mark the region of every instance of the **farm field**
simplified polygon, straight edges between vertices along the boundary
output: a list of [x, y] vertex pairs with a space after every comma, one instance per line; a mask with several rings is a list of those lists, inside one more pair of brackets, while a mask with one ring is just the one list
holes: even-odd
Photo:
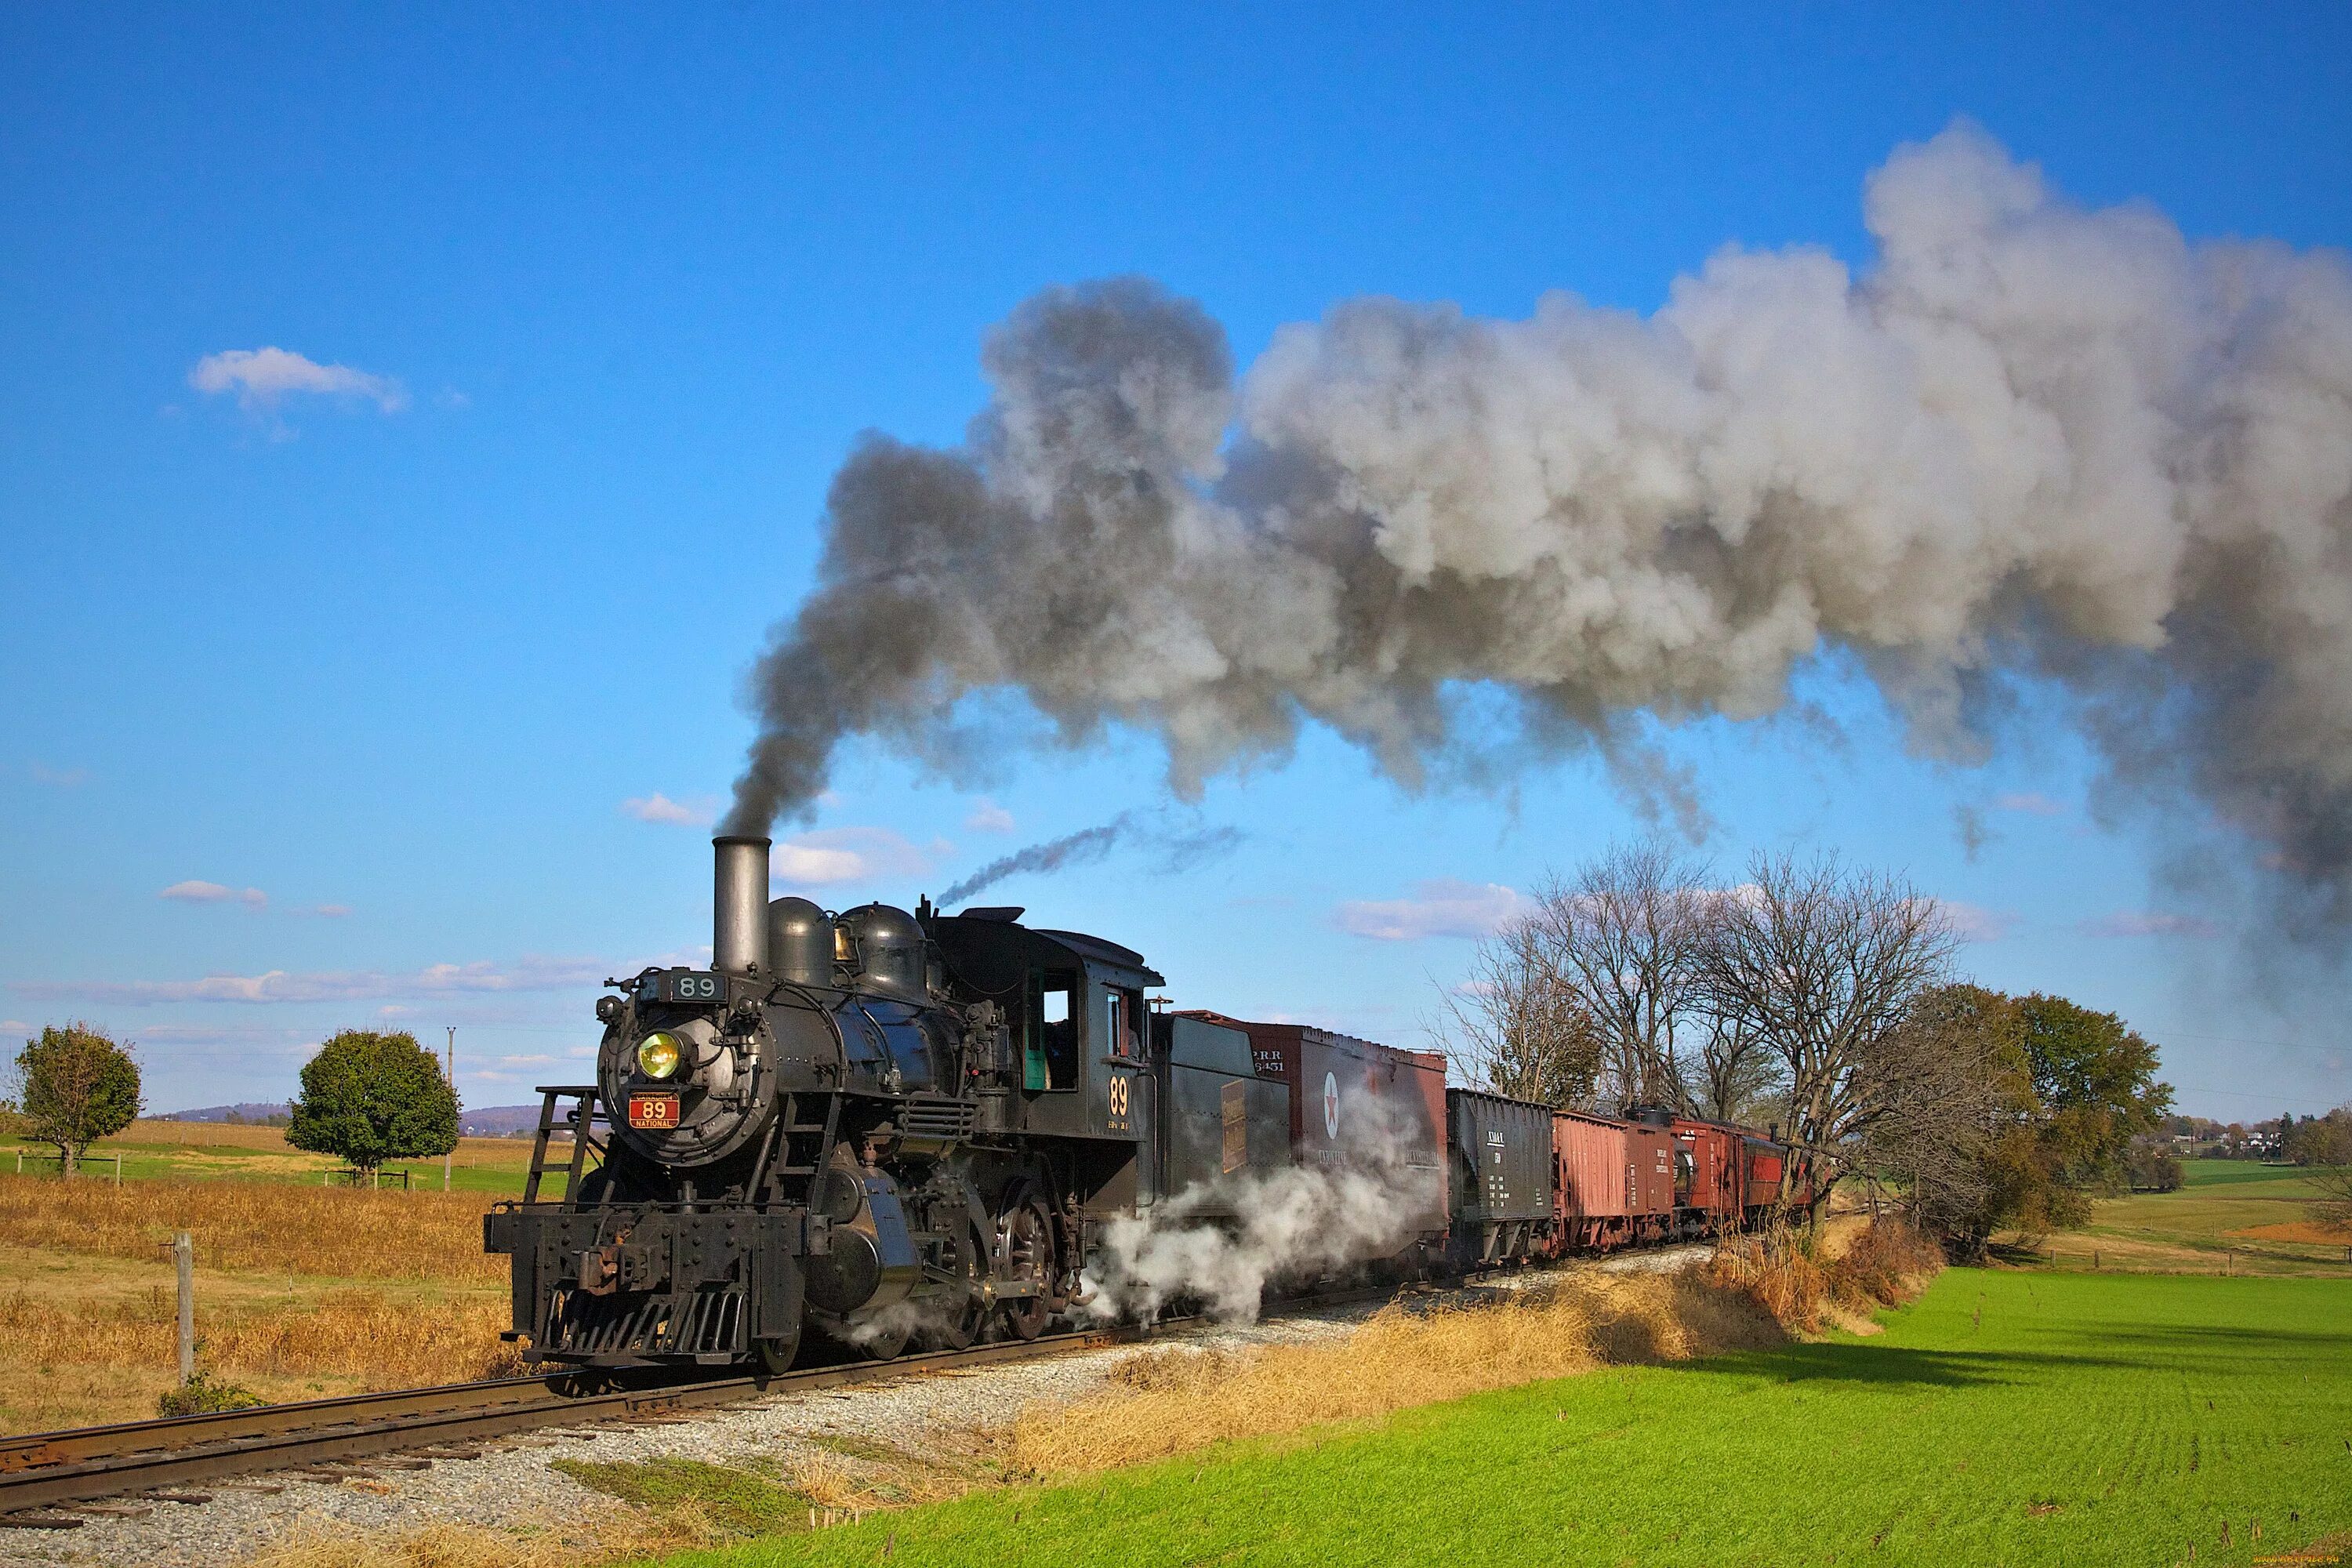
[[[291, 1182], [321, 1184], [341, 1162], [289, 1147], [280, 1128], [214, 1122], [184, 1122], [142, 1119], [118, 1135], [93, 1145], [79, 1178], [112, 1182], [117, 1153], [121, 1154], [123, 1180], [224, 1180]], [[520, 1196], [529, 1162], [531, 1141], [520, 1138], [462, 1138], [451, 1162], [452, 1189], [499, 1197]], [[55, 1150], [20, 1138], [0, 1136], [0, 1174], [57, 1174]], [[441, 1191], [443, 1175], [441, 1160], [388, 1163], [386, 1173], [408, 1172], [412, 1189]]]
[[1947, 1272], [1915, 1306], [1884, 1315], [1885, 1330], [1676, 1366], [1611, 1369], [1409, 1411], [1375, 1424], [1326, 1427], [1061, 1484], [990, 1490], [835, 1529], [667, 1559], [670, 1568], [758, 1568], [782, 1563], [961, 1563], [1027, 1562], [1046, 1541], [1067, 1564], [1268, 1563], [2248, 1563], [2352, 1530], [2352, 1281], [1969, 1268]]
[[199, 1369], [274, 1402], [494, 1374], [513, 1365], [511, 1351], [496, 1338], [508, 1319], [503, 1261], [482, 1255], [480, 1216], [489, 1199], [481, 1193], [362, 1191], [258, 1180], [58, 1180], [0, 1173], [0, 1429], [19, 1432], [152, 1416], [160, 1395], [176, 1385], [174, 1271], [163, 1244], [182, 1228], [194, 1235]]
[[2037, 1249], [2061, 1268], [2163, 1272], [2225, 1272], [2238, 1274], [2352, 1278], [2352, 1230], [2315, 1224], [2308, 1209], [2320, 1193], [2292, 1167], [2219, 1161], [2184, 1161], [2185, 1185], [2179, 1192], [2097, 1200], [2089, 1226], [2041, 1240]]

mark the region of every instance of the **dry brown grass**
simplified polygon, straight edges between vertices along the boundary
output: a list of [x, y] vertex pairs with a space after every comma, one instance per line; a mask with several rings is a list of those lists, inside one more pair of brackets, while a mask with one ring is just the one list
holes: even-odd
[[[388, 1388], [513, 1373], [520, 1369], [513, 1350], [497, 1338], [506, 1324], [503, 1303], [491, 1300], [450, 1301], [430, 1308], [392, 1302], [376, 1291], [348, 1289], [331, 1292], [316, 1307], [266, 1312], [198, 1313], [199, 1359], [207, 1371], [234, 1382], [242, 1376], [331, 1376], [361, 1379], [372, 1386]], [[142, 1363], [166, 1369], [176, 1363], [176, 1311], [171, 1300], [159, 1290], [153, 1301], [124, 1305], [42, 1303], [22, 1296], [0, 1298], [0, 1365], [43, 1368], [63, 1363]]]
[[382, 1192], [258, 1183], [141, 1181], [123, 1184], [0, 1175], [0, 1245], [52, 1248], [150, 1261], [175, 1231], [194, 1233], [200, 1258], [206, 1266], [278, 1275], [496, 1283], [506, 1279], [507, 1260], [482, 1252], [481, 1217], [489, 1201], [480, 1194]]
[[1089, 1471], [1147, 1461], [1229, 1438], [1291, 1433], [1310, 1426], [1374, 1417], [1405, 1408], [1619, 1363], [1666, 1362], [1784, 1342], [1780, 1329], [1746, 1300], [1687, 1274], [1628, 1276], [1580, 1273], [1534, 1286], [1494, 1304], [1413, 1311], [1391, 1306], [1343, 1339], [1324, 1343], [1265, 1347], [1233, 1352], [1158, 1352], [1135, 1358], [1124, 1372], [1120, 1389], [1069, 1405], [1025, 1410], [1000, 1437], [1011, 1470], [1038, 1476]]
[[[514, 1348], [497, 1338], [506, 1324], [505, 1303], [494, 1298], [396, 1301], [376, 1291], [347, 1288], [311, 1301], [206, 1310], [199, 1295], [198, 1363], [209, 1375], [274, 1401], [514, 1374], [522, 1370]], [[8, 1391], [0, 1407], [8, 1430], [38, 1430], [153, 1416], [160, 1395], [176, 1385], [176, 1313], [170, 1294], [160, 1288], [142, 1300], [80, 1302], [48, 1300], [23, 1294], [0, 1298], [0, 1382]]]
[[240, 1568], [585, 1568], [586, 1564], [628, 1561], [710, 1543], [710, 1537], [674, 1512], [658, 1514], [615, 1504], [589, 1519], [530, 1521], [506, 1529], [442, 1523], [399, 1531], [320, 1530], [304, 1533], [240, 1561]]
[[1836, 1224], [1817, 1232], [1784, 1228], [1727, 1239], [1718, 1246], [1707, 1267], [1707, 1277], [1717, 1288], [1743, 1295], [1790, 1331], [1814, 1333], [1831, 1324], [1853, 1328], [1861, 1315], [1915, 1299], [1944, 1265], [1941, 1249], [1901, 1221], [1884, 1217], [1875, 1221]]

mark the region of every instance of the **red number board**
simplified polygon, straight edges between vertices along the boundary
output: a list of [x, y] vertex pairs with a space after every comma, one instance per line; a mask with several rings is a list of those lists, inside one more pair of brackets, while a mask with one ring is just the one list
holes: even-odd
[[680, 1104], [678, 1094], [671, 1092], [633, 1092], [628, 1099], [628, 1120], [630, 1127], [641, 1129], [674, 1129], [679, 1124]]

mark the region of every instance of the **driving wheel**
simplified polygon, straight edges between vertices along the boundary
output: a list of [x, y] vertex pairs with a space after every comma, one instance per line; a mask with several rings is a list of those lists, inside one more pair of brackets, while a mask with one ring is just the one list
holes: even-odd
[[1014, 1339], [1033, 1341], [1045, 1329], [1052, 1310], [1048, 1297], [1056, 1275], [1056, 1245], [1051, 1215], [1041, 1198], [1033, 1190], [1024, 1189], [999, 1221], [1006, 1283], [1029, 1288], [1034, 1293], [1007, 1300], [1001, 1304], [1002, 1322]]

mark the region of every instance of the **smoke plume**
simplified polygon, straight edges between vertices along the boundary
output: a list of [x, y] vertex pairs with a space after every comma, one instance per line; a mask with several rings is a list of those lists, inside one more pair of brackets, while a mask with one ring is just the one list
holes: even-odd
[[[2266, 847], [2285, 920], [2313, 932], [2352, 919], [2352, 278], [2343, 256], [2262, 242], [2191, 243], [2151, 207], [2079, 208], [1969, 123], [1892, 154], [1864, 185], [1876, 263], [1858, 278], [1824, 250], [1722, 251], [1646, 318], [1547, 295], [1527, 321], [1480, 320], [1453, 307], [1362, 298], [1287, 328], [1238, 380], [1223, 331], [1196, 305], [1136, 279], [1049, 289], [1019, 308], [984, 347], [993, 396], [959, 448], [931, 450], [867, 435], [833, 481], [821, 581], [760, 662], [754, 687], [761, 724], [729, 827], [753, 831], [815, 797], [837, 741], [858, 732], [933, 757], [956, 740], [952, 711], [975, 692], [1023, 697], [1068, 745], [1129, 724], [1157, 732], [1180, 794], [1217, 772], [1286, 755], [1307, 721], [1346, 734], [1401, 782], [1575, 747], [1595, 750], [1622, 789], [1693, 821], [1687, 782], [1643, 748], [1642, 716], [1759, 718], [1783, 709], [1796, 666], [1828, 652], [1868, 670], [1926, 753], [1980, 761], [2021, 683], [2055, 682], [2120, 786], [2142, 800], [2189, 799]], [[1518, 721], [1498, 736], [1485, 692], [1507, 699]]]
[[1179, 828], [1134, 812], [1123, 812], [1108, 822], [1000, 857], [947, 889], [940, 898], [941, 906], [958, 903], [1015, 873], [1045, 873], [1098, 861], [1124, 841], [1136, 839], [1159, 849], [1159, 869], [1171, 873], [1186, 869], [1237, 847], [1244, 836], [1234, 826]]
[[1027, 847], [997, 858], [947, 889], [940, 897], [942, 906], [957, 903], [1013, 874], [1032, 871], [1049, 872], [1068, 865], [1091, 863], [1103, 858], [1116, 843], [1129, 820], [1124, 813], [1113, 821]]

